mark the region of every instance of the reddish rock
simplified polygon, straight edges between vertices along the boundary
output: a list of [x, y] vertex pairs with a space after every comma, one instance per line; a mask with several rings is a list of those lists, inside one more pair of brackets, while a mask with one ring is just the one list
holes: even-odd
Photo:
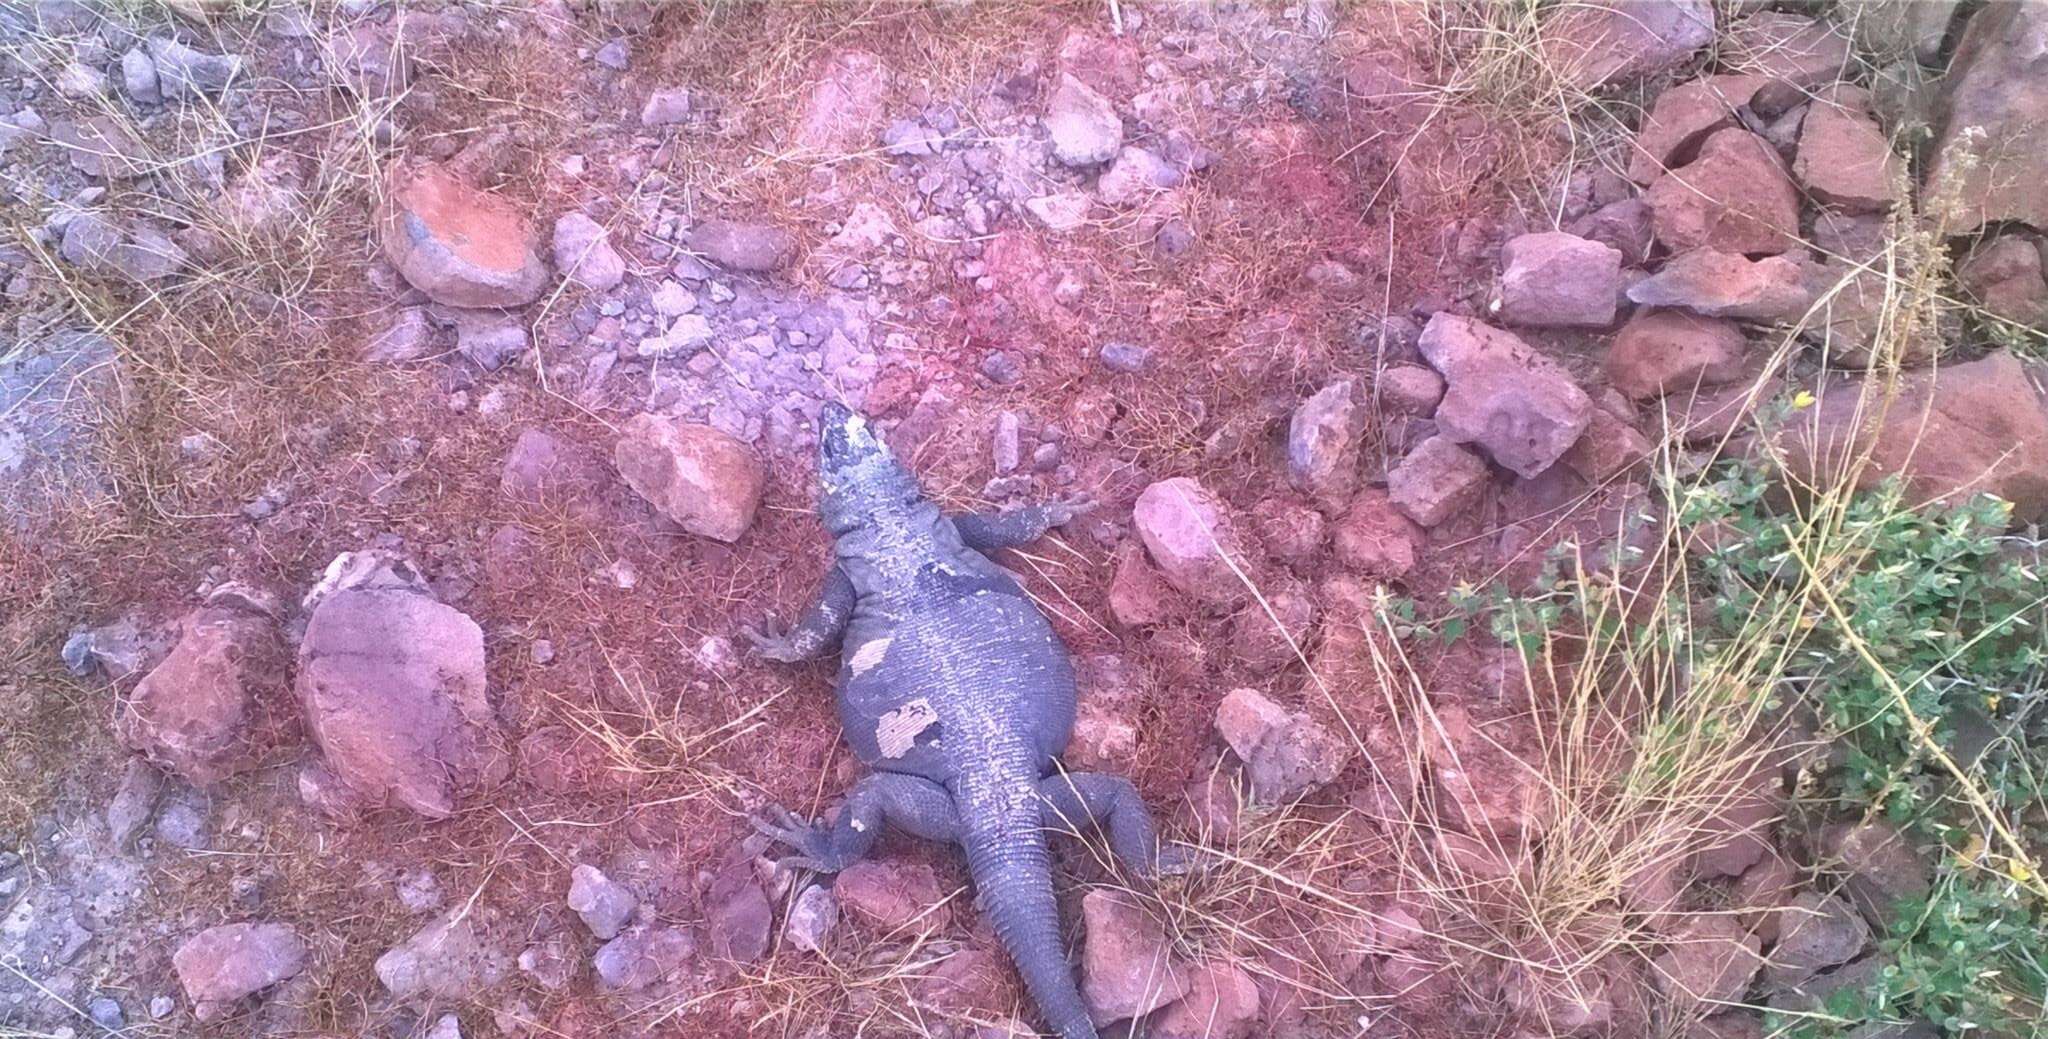
[[1813, 300], [1800, 264], [1779, 255], [1753, 261], [1737, 254], [1714, 249], [1698, 249], [1672, 257], [1659, 272], [1632, 285], [1627, 292], [1631, 301], [1646, 306], [1685, 308], [1701, 315], [1769, 323], [1794, 321], [1804, 315]]
[[1627, 176], [1636, 183], [1646, 186], [1690, 158], [1690, 152], [1710, 133], [1737, 125], [1736, 111], [1746, 105], [1767, 80], [1761, 77], [1742, 75], [1711, 75], [1674, 86], [1659, 94], [1634, 141], [1635, 150], [1630, 159]]
[[1869, 111], [1870, 93], [1861, 87], [1839, 86], [1812, 102], [1802, 124], [1794, 172], [1809, 194], [1822, 203], [1847, 212], [1880, 212], [1891, 208], [1905, 183], [1905, 159], [1893, 150], [1888, 138]]
[[1799, 890], [1801, 878], [1798, 869], [1787, 859], [1773, 849], [1736, 879], [1729, 892], [1729, 908], [1736, 913], [1741, 923], [1767, 945], [1775, 943], [1779, 935], [1780, 908], [1789, 902]]
[[951, 907], [937, 875], [929, 865], [901, 861], [868, 859], [838, 873], [832, 889], [841, 908], [860, 925], [876, 934], [929, 933], [943, 930], [951, 920]]
[[1259, 542], [1270, 556], [1284, 562], [1298, 566], [1312, 563], [1321, 555], [1327, 522], [1319, 511], [1281, 498], [1267, 498], [1254, 507], [1252, 514], [1253, 523]]
[[1426, 531], [1398, 510], [1388, 492], [1368, 488], [1359, 494], [1335, 527], [1334, 542], [1337, 557], [1343, 565], [1373, 578], [1398, 581], [1413, 570], [1427, 541]]
[[777, 225], [715, 218], [701, 221], [687, 234], [686, 243], [690, 250], [727, 269], [748, 272], [769, 272], [785, 266], [796, 251], [797, 241], [793, 234]]
[[1139, 749], [1140, 737], [1136, 725], [1118, 711], [1100, 706], [1084, 705], [1078, 709], [1073, 730], [1063, 757], [1070, 768], [1082, 771], [1113, 771], [1133, 760]]
[[856, 152], [872, 143], [879, 126], [890, 85], [891, 71], [883, 60], [870, 52], [850, 49], [831, 55], [807, 98], [795, 140], [800, 147], [813, 152], [840, 153]]
[[1776, 255], [1794, 247], [1799, 241], [1800, 196], [1775, 150], [1761, 138], [1737, 127], [1714, 131], [1701, 146], [1697, 159], [1655, 180], [1645, 197], [1651, 208], [1658, 241], [1674, 254], [1702, 247], [1743, 254]]
[[1822, 831], [1818, 848], [1823, 864], [1845, 875], [1844, 891], [1871, 923], [1888, 930], [1895, 919], [1898, 900], [1924, 896], [1933, 886], [1933, 866], [1904, 833], [1880, 818], [1862, 822], [1832, 824]]
[[721, 870], [705, 894], [706, 930], [712, 954], [740, 965], [752, 963], [766, 955], [770, 943], [774, 913], [766, 894], [755, 877], [751, 862], [741, 861]]
[[584, 214], [572, 211], [559, 216], [553, 230], [552, 248], [555, 265], [565, 276], [600, 292], [610, 291], [622, 282], [627, 272], [626, 262], [612, 245], [608, 229]]
[[1774, 986], [1796, 985], [1823, 970], [1851, 961], [1863, 951], [1870, 938], [1868, 927], [1852, 906], [1841, 897], [1808, 891], [1797, 895], [1778, 912], [1779, 939], [1770, 952], [1766, 978]]
[[1900, 376], [1894, 389], [1886, 379], [1868, 384], [1874, 399], [1864, 401], [1865, 381], [1855, 380], [1818, 388], [1818, 403], [1778, 435], [1789, 471], [1811, 484], [1842, 470], [1844, 459], [1868, 453], [1868, 463], [1860, 470], [1859, 485], [1868, 488], [1894, 473], [1904, 474], [1908, 501], [1960, 500], [1978, 493], [1993, 493], [2013, 504], [2012, 522], [2022, 525], [2048, 516], [2048, 408], [2020, 361], [2003, 350], [1978, 360]]
[[1287, 455], [1289, 479], [1295, 488], [1322, 502], [1341, 502], [1357, 486], [1361, 440], [1367, 424], [1367, 410], [1357, 396], [1354, 381], [1344, 378], [1328, 385], [1298, 406], [1290, 420]]
[[555, 435], [543, 430], [531, 428], [522, 430], [506, 457], [501, 472], [499, 493], [508, 499], [529, 506], [557, 505], [595, 490], [593, 475], [578, 450]]
[[1315, 620], [1315, 606], [1299, 588], [1282, 588], [1266, 592], [1263, 603], [1255, 601], [1240, 611], [1233, 619], [1229, 646], [1234, 658], [1256, 673], [1271, 673], [1298, 661], [1298, 652], [1304, 650]]
[[1418, 365], [1397, 365], [1382, 372], [1375, 384], [1375, 390], [1381, 410], [1394, 415], [1426, 418], [1432, 416], [1443, 396], [1446, 387], [1442, 376], [1432, 369]]
[[1587, 430], [1562, 459], [1562, 464], [1591, 483], [1604, 483], [1645, 462], [1655, 450], [1656, 445], [1633, 424], [1602, 408], [1595, 408]]
[[1678, 0], [1649, 4], [1626, 0], [1587, 0], [1554, 8], [1541, 27], [1540, 46], [1545, 65], [1558, 71], [1566, 83], [1584, 92], [1639, 79], [1680, 66], [1715, 39], [1715, 15], [1709, 0]]
[[1237, 964], [1226, 961], [1215, 961], [1194, 966], [1186, 971], [1187, 995], [1165, 1008], [1147, 1034], [1162, 1039], [1246, 1039], [1253, 1034], [1260, 1019], [1261, 1001], [1259, 987], [1250, 974]]
[[1969, 234], [1987, 224], [2010, 221], [2048, 230], [2048, 77], [2041, 74], [2048, 59], [2048, 5], [2033, 3], [1994, 3], [1986, 5], [1968, 20], [1948, 67], [1942, 94], [1945, 105], [1927, 174], [1926, 198], [1945, 200], [1954, 207], [1953, 220], [1944, 226], [1949, 234]]
[[1773, 852], [1770, 828], [1783, 811], [1784, 785], [1776, 769], [1759, 767], [1745, 775], [1732, 778], [1725, 789], [1714, 795], [1715, 811], [1701, 822], [1693, 859], [1696, 874], [1707, 879], [1741, 876]]
[[1621, 287], [1622, 253], [1610, 245], [1555, 231], [1519, 235], [1502, 246], [1502, 270], [1498, 301], [1498, 317], [1507, 324], [1540, 327], [1604, 327], [1614, 323]]
[[1109, 889], [1090, 889], [1082, 898], [1084, 938], [1080, 971], [1081, 991], [1097, 1026], [1143, 1016], [1187, 994], [1189, 989], [1185, 967], [1174, 960], [1163, 927], [1129, 896]]
[[257, 613], [224, 607], [206, 607], [193, 612], [180, 621], [181, 637], [166, 658], [137, 685], [116, 716], [117, 738], [159, 766], [202, 788], [212, 787], [227, 777], [261, 765], [267, 753], [289, 735], [292, 715], [285, 700], [285, 650], [272, 620]]
[[130, 120], [107, 115], [74, 119], [57, 119], [50, 122], [49, 137], [67, 156], [72, 166], [87, 175], [105, 177], [111, 180], [142, 177], [154, 167], [147, 157], [148, 150], [136, 133]]
[[1138, 496], [1132, 520], [1149, 556], [1165, 579], [1180, 591], [1207, 602], [1234, 602], [1245, 597], [1244, 585], [1232, 567], [1243, 567], [1246, 557], [1224, 502], [1197, 481], [1184, 476], [1152, 483]]
[[1720, 56], [1723, 64], [1731, 71], [1759, 76], [1767, 81], [1756, 103], [1771, 114], [1785, 110], [1816, 89], [1842, 79], [1850, 59], [1851, 41], [1828, 22], [1787, 12], [1764, 11], [1731, 22], [1721, 41]]
[[626, 422], [614, 449], [613, 461], [627, 484], [665, 516], [690, 532], [727, 542], [736, 541], [752, 524], [768, 478], [761, 460], [746, 444], [708, 425], [680, 422], [664, 416], [643, 412]]
[[275, 923], [237, 923], [212, 927], [184, 941], [171, 958], [181, 984], [201, 1020], [210, 1020], [227, 1012], [228, 1004], [301, 973], [307, 957], [307, 946], [291, 926]]
[[1478, 503], [1491, 476], [1484, 461], [1477, 455], [1439, 435], [1425, 440], [1400, 461], [1388, 475], [1388, 493], [1393, 504], [1414, 522], [1426, 528], [1438, 525]]
[[550, 276], [537, 251], [535, 231], [524, 215], [507, 200], [467, 185], [445, 169], [430, 165], [395, 166], [385, 180], [385, 199], [379, 219], [383, 255], [408, 281], [436, 302], [459, 307], [517, 307], [539, 298]]
[[1956, 269], [1957, 279], [1968, 294], [1993, 316], [2035, 328], [2048, 329], [2048, 276], [2044, 276], [2044, 255], [2048, 255], [2048, 243], [2021, 232], [2009, 232], [1980, 242], [1961, 262]]
[[1014, 975], [1008, 963], [996, 953], [978, 946], [967, 946], [943, 958], [914, 983], [913, 992], [916, 1003], [944, 1013], [958, 1015], [979, 1015], [1007, 1010], [1017, 1001], [1019, 993]]
[[1479, 721], [1462, 707], [1448, 706], [1438, 709], [1436, 724], [1423, 734], [1423, 748], [1438, 794], [1438, 806], [1446, 822], [1492, 846], [1520, 846], [1537, 839], [1549, 828], [1549, 791], [1544, 779], [1532, 767], [1529, 753], [1517, 753], [1521, 741], [1510, 723]]
[[297, 695], [305, 713], [308, 733], [323, 753], [325, 767], [312, 773], [314, 790], [369, 807], [392, 801], [433, 819], [450, 815], [461, 792], [502, 778], [508, 763], [486, 693], [482, 630], [468, 616], [425, 595], [422, 581], [401, 579], [385, 569], [326, 593], [312, 610], [298, 654]]
[[1727, 384], [1742, 378], [1747, 342], [1739, 327], [1732, 321], [1701, 316], [1681, 310], [1644, 310], [1634, 314], [1617, 335], [1604, 363], [1611, 384], [1630, 398], [1639, 399], [1661, 396], [1676, 389]]
[[1692, 916], [1668, 939], [1666, 949], [1653, 962], [1656, 981], [1668, 1000], [1684, 1003], [1738, 1003], [1762, 964], [1761, 943], [1732, 918], [1718, 914], [1699, 914]]
[[1219, 734], [1244, 763], [1254, 799], [1267, 804], [1287, 803], [1338, 778], [1354, 751], [1349, 742], [1309, 716], [1290, 711], [1252, 689], [1237, 689], [1227, 695], [1219, 706], [1214, 723]]
[[1178, 613], [1179, 594], [1149, 562], [1141, 545], [1127, 542], [1118, 548], [1108, 595], [1112, 618], [1120, 625], [1129, 628], [1150, 626], [1169, 619]]
[[[1475, 444], [1502, 466], [1524, 477], [1533, 477], [1556, 462], [1585, 429], [1592, 404], [1567, 371], [1515, 335], [1471, 319], [1439, 311], [1424, 328], [1419, 345], [1424, 356], [1446, 379], [1447, 391], [1435, 414], [1440, 438], [1455, 444]], [[1433, 524], [1411, 513], [1424, 526]]]

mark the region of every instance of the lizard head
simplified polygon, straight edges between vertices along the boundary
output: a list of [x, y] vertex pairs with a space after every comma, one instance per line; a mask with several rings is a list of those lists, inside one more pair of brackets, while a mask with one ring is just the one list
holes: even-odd
[[915, 504], [923, 497], [914, 476], [898, 462], [889, 448], [863, 416], [837, 403], [827, 403], [820, 413], [820, 514], [826, 528], [836, 535], [871, 524], [875, 519]]

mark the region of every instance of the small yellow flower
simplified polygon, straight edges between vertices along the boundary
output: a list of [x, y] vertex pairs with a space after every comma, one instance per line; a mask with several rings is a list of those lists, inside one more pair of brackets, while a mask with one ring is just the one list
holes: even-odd
[[1792, 402], [1794, 409], [1804, 409], [1810, 407], [1816, 402], [1816, 398], [1809, 390], [1800, 390], [1795, 393]]
[[2007, 863], [2007, 873], [2016, 881], [2022, 883], [2029, 883], [2035, 875], [2031, 867], [2023, 861], [2018, 859], [2009, 859]]

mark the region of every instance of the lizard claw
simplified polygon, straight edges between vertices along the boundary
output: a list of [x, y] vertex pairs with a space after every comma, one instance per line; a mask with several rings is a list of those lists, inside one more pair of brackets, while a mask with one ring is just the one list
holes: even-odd
[[837, 873], [842, 867], [831, 846], [829, 827], [821, 823], [813, 823], [778, 805], [771, 805], [750, 820], [758, 832], [794, 850], [796, 854], [780, 860], [780, 865], [823, 873]]
[[786, 633], [778, 634], [773, 632], [765, 625], [743, 625], [739, 630], [761, 656], [767, 659], [785, 663], [797, 662], [804, 657], [792, 636]]
[[1061, 526], [1096, 508], [1099, 504], [1092, 495], [1082, 492], [1060, 495], [1042, 507], [1049, 526]]

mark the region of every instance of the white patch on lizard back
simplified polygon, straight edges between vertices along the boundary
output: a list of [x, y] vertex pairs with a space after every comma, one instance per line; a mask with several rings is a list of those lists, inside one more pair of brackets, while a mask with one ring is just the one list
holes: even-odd
[[927, 699], [921, 697], [907, 702], [896, 709], [883, 714], [878, 721], [876, 732], [879, 751], [886, 758], [900, 758], [912, 748], [918, 735], [939, 720], [937, 714]]
[[847, 662], [852, 675], [858, 675], [881, 663], [892, 640], [891, 638], [882, 638], [872, 640], [860, 646]]

